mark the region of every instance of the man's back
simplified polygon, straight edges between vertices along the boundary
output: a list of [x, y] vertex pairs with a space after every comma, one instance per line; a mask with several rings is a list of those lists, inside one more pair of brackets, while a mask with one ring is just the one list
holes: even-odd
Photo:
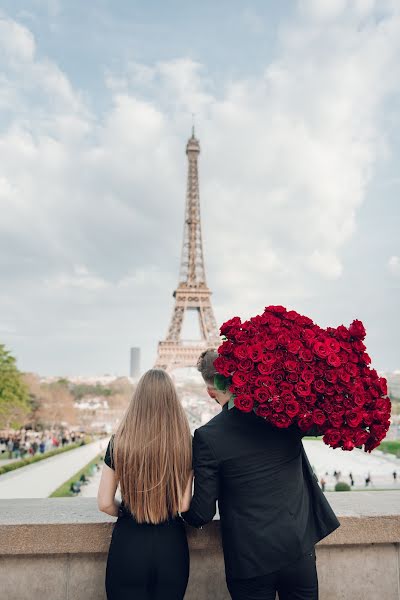
[[280, 429], [271, 426], [253, 413], [242, 413], [235, 409], [228, 410], [226, 406], [220, 414], [195, 432], [194, 447], [195, 492], [191, 507], [185, 518], [188, 522], [198, 526], [210, 520], [215, 512], [215, 502], [218, 498], [227, 577], [250, 578], [269, 573], [289, 564], [313, 547], [321, 536], [314, 522], [313, 499], [316, 490], [312, 488], [309, 470], [305, 464], [300, 432], [296, 428]]

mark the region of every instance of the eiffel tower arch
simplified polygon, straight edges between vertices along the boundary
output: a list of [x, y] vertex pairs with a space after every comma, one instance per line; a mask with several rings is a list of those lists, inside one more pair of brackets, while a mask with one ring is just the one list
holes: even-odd
[[[193, 128], [192, 135], [187, 143], [186, 152], [188, 159], [188, 171], [184, 231], [179, 281], [178, 286], [173, 295], [175, 302], [169, 328], [166, 338], [159, 342], [155, 367], [171, 371], [177, 368], [195, 366], [200, 353], [208, 347], [217, 347], [220, 342], [219, 334], [211, 302], [211, 292], [206, 283], [201, 230], [200, 205], [198, 167], [198, 158], [200, 151], [199, 141], [195, 137]], [[184, 318], [186, 311], [196, 311], [198, 315], [200, 331], [200, 341], [195, 343], [184, 342], [181, 337]]]

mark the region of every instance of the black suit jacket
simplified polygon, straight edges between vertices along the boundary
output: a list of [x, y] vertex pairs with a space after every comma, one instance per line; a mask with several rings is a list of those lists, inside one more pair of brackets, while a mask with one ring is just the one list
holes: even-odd
[[250, 578], [267, 574], [290, 564], [339, 526], [339, 522], [321, 490], [304, 451], [301, 439], [303, 435], [297, 428], [280, 429], [272, 426], [253, 413], [243, 413], [234, 408], [228, 410], [226, 404], [223, 410], [208, 423], [195, 431], [193, 442], [193, 462], [195, 477], [194, 493], [190, 508], [183, 516], [186, 522], [196, 527], [200, 527], [214, 518], [218, 501], [226, 574], [227, 578]]

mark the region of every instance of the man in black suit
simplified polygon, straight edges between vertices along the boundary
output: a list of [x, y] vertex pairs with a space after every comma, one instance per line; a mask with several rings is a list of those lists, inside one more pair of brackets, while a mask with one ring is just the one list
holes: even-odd
[[195, 476], [194, 494], [189, 511], [182, 515], [185, 521], [194, 527], [200, 527], [213, 519], [218, 500], [227, 585], [233, 600], [274, 600], [277, 591], [281, 600], [315, 600], [319, 597], [314, 545], [338, 527], [339, 523], [320, 488], [303, 449], [301, 438], [305, 435], [296, 427], [281, 429], [272, 426], [253, 413], [244, 413], [234, 408], [228, 409], [230, 392], [217, 390], [214, 385], [215, 368], [213, 364], [218, 355], [214, 350], [208, 350], [199, 357], [198, 368], [205, 381], [209, 395], [222, 406], [222, 412], [195, 431], [193, 443], [193, 464]]

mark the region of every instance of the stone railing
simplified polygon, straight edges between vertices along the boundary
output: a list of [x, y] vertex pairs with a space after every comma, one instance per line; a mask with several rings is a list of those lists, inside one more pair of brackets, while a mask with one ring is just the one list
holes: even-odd
[[[101, 600], [105, 598], [104, 588], [105, 562], [114, 520], [97, 511], [95, 499], [70, 498], [38, 500], [0, 500], [0, 583], [1, 597], [10, 600]], [[341, 522], [341, 527], [316, 547], [321, 600], [400, 600], [400, 493], [395, 491], [383, 492], [357, 492], [327, 493], [328, 498]], [[219, 531], [217, 520], [201, 530], [188, 529], [191, 558], [191, 572], [186, 598], [190, 600], [228, 599]]]

